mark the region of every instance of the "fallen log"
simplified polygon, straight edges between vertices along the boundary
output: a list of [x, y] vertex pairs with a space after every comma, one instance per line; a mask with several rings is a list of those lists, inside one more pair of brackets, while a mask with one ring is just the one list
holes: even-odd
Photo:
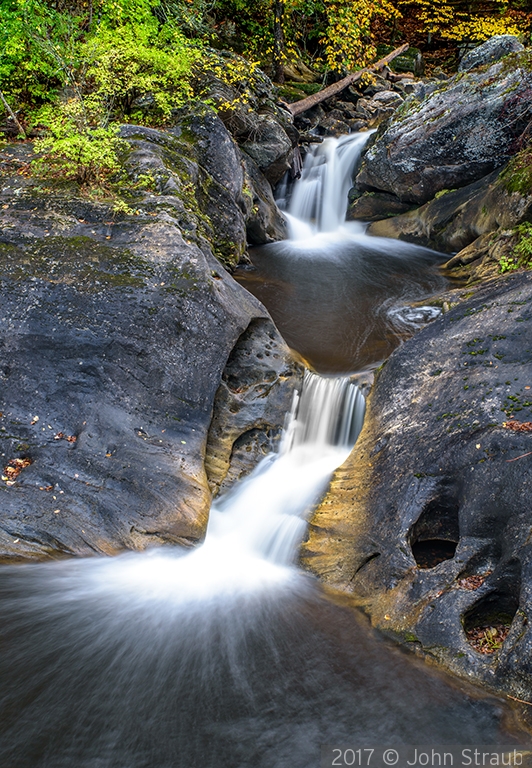
[[26, 139], [26, 134], [23, 127], [19, 121], [16, 115], [6, 100], [2, 91], [0, 89], [0, 100], [4, 106], [9, 116], [14, 123], [17, 129], [18, 133], [22, 134], [23, 139]]
[[288, 105], [290, 111], [294, 117], [304, 112], [325, 100], [339, 93], [347, 87], [361, 78], [364, 73], [379, 71], [395, 58], [402, 54], [409, 48], [409, 44], [405, 43], [374, 64], [355, 72], [351, 73], [341, 80], [306, 98]]

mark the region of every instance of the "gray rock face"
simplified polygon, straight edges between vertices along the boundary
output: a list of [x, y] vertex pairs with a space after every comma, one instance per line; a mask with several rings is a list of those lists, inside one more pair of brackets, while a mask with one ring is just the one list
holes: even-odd
[[[276, 348], [278, 369], [290, 365], [288, 354], [263, 306], [232, 279], [214, 256], [206, 237], [223, 220], [206, 220], [194, 193], [198, 182], [217, 190], [228, 211], [239, 212], [243, 178], [238, 152], [223, 128], [210, 123], [189, 125], [190, 142], [180, 135], [129, 126], [123, 132], [132, 147], [127, 163], [132, 179], [150, 170], [155, 191], [137, 193], [131, 214], [118, 214], [107, 205], [62, 193], [35, 189], [35, 183], [16, 173], [17, 157], [6, 149], [1, 159], [0, 314], [0, 463], [4, 480], [0, 481], [0, 559], [112, 553], [124, 548], [141, 549], [155, 542], [193, 543], [203, 535], [211, 497], [203, 462], [216, 394], [230, 355], [245, 332], [256, 342], [249, 354], [260, 369], [259, 351], [264, 334]], [[276, 415], [273, 403], [267, 415], [272, 428], [283, 426], [285, 398], [290, 398], [294, 380], [282, 377], [264, 384], [283, 410]], [[256, 425], [257, 416], [252, 393], [240, 411], [234, 440]], [[247, 369], [231, 363], [233, 387], [245, 386]], [[245, 242], [242, 211], [236, 225], [241, 248]], [[215, 142], [222, 140], [223, 157], [215, 158]], [[227, 464], [233, 444], [226, 442]], [[269, 399], [260, 391], [261, 407]]]
[[[394, 352], [376, 379], [362, 436], [346, 464], [338, 471], [330, 491], [312, 519], [310, 536], [303, 553], [305, 564], [333, 585], [354, 594], [370, 613], [374, 624], [438, 659], [459, 674], [529, 701], [532, 695], [532, 628], [528, 619], [532, 610], [532, 547], [530, 539], [530, 498], [532, 491], [532, 274], [523, 273], [483, 286], [472, 298], [457, 305]], [[502, 643], [485, 644], [483, 654], [474, 643], [490, 627], [500, 627]]]
[[[372, 222], [377, 221], [381, 224], [381, 220], [390, 216], [394, 217], [393, 221], [398, 218], [397, 214], [401, 214], [411, 209], [411, 204], [402, 202], [395, 196], [385, 193], [368, 192], [361, 195], [351, 195], [346, 215], [346, 220], [350, 221], [355, 220], [359, 220]], [[351, 192], [356, 192], [355, 187]]]
[[[218, 105], [218, 113], [227, 129], [246, 153], [252, 158], [271, 184], [275, 185], [292, 165], [293, 147], [297, 145], [298, 135], [292, 124], [292, 115], [278, 104], [276, 90], [269, 78], [261, 70], [255, 70], [247, 81], [242, 80], [239, 85], [232, 85], [215, 76], [212, 70], [199, 73], [195, 91], [204, 99], [209, 98]], [[243, 67], [249, 67], [248, 63], [232, 54], [224, 52], [220, 55], [220, 66], [225, 67], [228, 58], [233, 58], [241, 63]], [[242, 88], [245, 88], [245, 99], [242, 94]]]
[[481, 72], [475, 71], [457, 75], [419, 102], [413, 97], [400, 108], [385, 131], [368, 150], [355, 183], [359, 191], [381, 191], [395, 194], [401, 201], [422, 204], [433, 198], [438, 191], [461, 187], [478, 179], [500, 166], [516, 151], [516, 140], [532, 117], [532, 52], [526, 51], [510, 56]]
[[511, 53], [525, 50], [523, 45], [514, 35], [498, 35], [491, 38], [464, 55], [458, 67], [459, 72], [469, 71], [474, 68], [492, 63], [497, 61]]
[[210, 486], [213, 493], [225, 492], [238, 480], [249, 472], [279, 441], [283, 424], [279, 424], [279, 415], [289, 413], [293, 392], [293, 386], [282, 384], [287, 381], [299, 385], [302, 375], [302, 367], [287, 359], [285, 347], [269, 320], [255, 319], [248, 327], [235, 346], [228, 361], [216, 396], [212, 421], [208, 436], [206, 466]]
[[254, 161], [271, 184], [276, 184], [291, 167], [292, 153], [292, 143], [285, 130], [274, 117], [264, 116], [256, 116], [255, 123], [248, 133], [248, 138], [240, 142], [241, 147]]
[[470, 244], [479, 237], [502, 229], [514, 227], [522, 221], [532, 219], [532, 194], [528, 195], [508, 191], [498, 170], [486, 177], [462, 188], [445, 193], [416, 210], [385, 220], [374, 222], [367, 231], [375, 236], [394, 237], [450, 253], [461, 250]]
[[243, 196], [246, 212], [246, 226], [247, 242], [251, 245], [259, 245], [288, 238], [288, 227], [285, 219], [274, 200], [271, 186], [267, 181], [254, 161], [244, 152], [240, 152], [245, 176], [244, 179]]

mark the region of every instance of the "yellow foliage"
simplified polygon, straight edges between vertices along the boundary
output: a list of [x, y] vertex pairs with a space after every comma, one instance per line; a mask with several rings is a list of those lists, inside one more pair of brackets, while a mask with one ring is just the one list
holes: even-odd
[[[510, 34], [518, 36], [526, 33], [531, 19], [516, 20], [512, 15], [507, 13], [507, 0], [494, 0], [494, 4], [499, 7], [487, 12], [475, 7], [478, 3], [473, 2], [471, 7], [466, 10], [460, 10], [460, 3], [455, 0], [442, 0], [436, 3], [431, 0], [396, 0], [397, 7], [403, 9], [405, 14], [414, 15], [422, 31], [430, 36], [437, 36], [442, 39], [459, 42], [465, 41], [482, 42], [495, 35]], [[467, 7], [463, 2], [462, 7]]]
[[454, 24], [442, 30], [442, 37], [446, 39], [459, 41], [466, 40], [470, 40], [476, 42], [481, 42], [486, 40], [495, 35], [508, 34], [518, 36], [523, 32], [515, 23], [511, 17], [486, 17], [474, 16], [469, 18], [464, 14], [458, 14], [459, 17]]
[[378, 16], [385, 19], [391, 19], [400, 17], [400, 13], [389, 0], [332, 0], [326, 4], [328, 26], [326, 34], [322, 41], [325, 45], [327, 64], [334, 71], [361, 68], [375, 58], [376, 50], [371, 33], [371, 23]]

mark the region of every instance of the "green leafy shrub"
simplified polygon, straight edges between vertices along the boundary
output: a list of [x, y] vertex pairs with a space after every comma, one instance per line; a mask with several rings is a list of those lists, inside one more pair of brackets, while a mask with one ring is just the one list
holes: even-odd
[[532, 259], [532, 224], [527, 222], [519, 224], [516, 228], [516, 232], [519, 236], [519, 240], [515, 246], [514, 251], [520, 262], [529, 264]]
[[200, 44], [187, 39], [174, 19], [167, 15], [162, 22], [155, 12], [162, 9], [160, 0], [59, 0], [53, 4], [42, 0], [0, 0], [0, 87], [11, 101], [29, 113], [46, 103], [54, 102], [63, 88], [69, 87], [78, 97], [98, 95], [110, 118], [131, 114], [134, 99], [148, 95], [153, 103], [153, 119], [166, 119], [172, 108], [181, 105], [191, 95], [190, 82], [192, 68], [201, 55]]
[[507, 166], [501, 173], [501, 180], [507, 190], [512, 193], [517, 192], [523, 195], [527, 195], [532, 194], [532, 147], [527, 147], [512, 158]]
[[517, 270], [520, 268], [532, 268], [532, 223], [525, 222], [518, 225], [515, 229], [515, 240], [512, 251], [512, 255], [502, 255], [499, 259], [499, 270], [501, 274]]
[[[87, 64], [85, 79], [111, 118], [119, 119], [123, 116], [131, 117], [134, 112], [135, 100], [147, 96], [151, 101], [150, 111], [154, 121], [163, 121], [169, 117], [172, 110], [183, 105], [192, 95], [190, 80], [191, 71], [201, 54], [199, 47], [190, 43], [177, 29], [170, 28], [154, 33], [149, 28], [139, 29], [129, 26], [124, 26], [117, 29], [102, 30], [81, 46], [82, 57]], [[137, 116], [142, 120], [142, 113], [137, 110]]]
[[82, 101], [75, 99], [62, 103], [59, 109], [50, 107], [43, 108], [40, 113], [40, 123], [48, 129], [48, 135], [35, 142], [35, 151], [41, 155], [33, 163], [34, 172], [42, 176], [75, 181], [83, 186], [91, 184], [101, 184], [120, 169], [119, 153], [127, 148], [128, 144], [118, 137], [119, 125], [111, 124], [106, 127], [90, 125], [89, 114]]

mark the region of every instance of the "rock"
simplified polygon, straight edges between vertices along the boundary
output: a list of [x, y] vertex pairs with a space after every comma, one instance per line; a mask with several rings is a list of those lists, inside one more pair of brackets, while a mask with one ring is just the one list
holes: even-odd
[[497, 35], [492, 37], [463, 56], [458, 67], [458, 72], [464, 72], [475, 68], [493, 63], [497, 61], [511, 53], [523, 51], [525, 46], [514, 35]]
[[275, 185], [291, 167], [293, 152], [293, 146], [285, 130], [273, 117], [265, 116], [254, 116], [253, 125], [248, 127], [247, 137], [244, 141], [242, 133], [237, 137], [241, 147], [254, 161], [271, 184]]
[[368, 124], [366, 120], [358, 119], [351, 120], [346, 120], [346, 123], [348, 126], [351, 133], [367, 130]]
[[390, 66], [394, 72], [405, 73], [411, 72], [416, 76], [423, 76], [425, 69], [425, 63], [420, 49], [410, 46], [406, 52], [392, 61]]
[[532, 85], [532, 52], [527, 50], [509, 56], [485, 70], [462, 73], [452, 78], [419, 102], [413, 97], [409, 98], [367, 152], [355, 184], [360, 191], [380, 191], [395, 194], [401, 201], [423, 204], [434, 197], [441, 190], [458, 188], [481, 178], [506, 162], [516, 149], [516, 141], [532, 117], [532, 102], [528, 96]]
[[[396, 350], [376, 378], [362, 435], [347, 462], [337, 471], [330, 490], [312, 518], [309, 538], [302, 551], [303, 563], [332, 586], [350, 592], [370, 615], [373, 624], [436, 659], [458, 674], [530, 702], [532, 695], [530, 660], [532, 652], [532, 627], [527, 618], [532, 612], [532, 546], [530, 542], [532, 391], [532, 273], [522, 273], [488, 283], [467, 297]], [[488, 653], [477, 652], [479, 635]], [[485, 627], [496, 627], [491, 636]]]
[[532, 189], [528, 195], [517, 191], [513, 192], [508, 189], [508, 175], [497, 170], [489, 175], [460, 189], [440, 192], [434, 200], [417, 209], [384, 221], [377, 221], [370, 226], [368, 233], [376, 236], [393, 237], [433, 248], [450, 253], [463, 249], [481, 236], [489, 234], [501, 229], [511, 228], [523, 221], [532, 219]]
[[[209, 99], [217, 105], [218, 114], [226, 127], [244, 151], [249, 154], [272, 185], [276, 184], [292, 164], [293, 147], [297, 145], [297, 134], [294, 130], [291, 113], [278, 102], [277, 91], [268, 77], [260, 69], [254, 69], [246, 79], [242, 75], [235, 84], [231, 84], [214, 74], [213, 68], [199, 71], [194, 86], [196, 94], [205, 100]], [[245, 72], [249, 70], [249, 62], [235, 54], [225, 51], [220, 52], [210, 51], [210, 56], [217, 59], [220, 70], [228, 69], [228, 62]]]
[[367, 120], [370, 127], [375, 127], [394, 113], [397, 106], [401, 104], [403, 100], [399, 94], [393, 91], [385, 91], [375, 95], [372, 99], [367, 99], [361, 98], [358, 103], [355, 112], [356, 116]]
[[338, 137], [349, 133], [349, 125], [344, 120], [340, 120], [331, 116], [327, 116], [319, 123], [320, 134], [327, 136]]
[[323, 105], [319, 104], [318, 105], [295, 117], [294, 123], [296, 128], [301, 131], [312, 131], [319, 125], [326, 115]]
[[283, 424], [279, 424], [279, 414], [290, 412], [293, 388], [282, 384], [288, 380], [299, 383], [302, 375], [301, 367], [287, 358], [285, 347], [269, 320], [257, 319], [250, 324], [233, 349], [224, 371], [221, 384], [217, 392], [207, 446], [205, 465], [212, 493], [224, 492], [251, 470], [266, 453], [270, 453], [280, 438]]
[[369, 221], [370, 222], [377, 221], [390, 216], [397, 217], [397, 214], [403, 213], [411, 209], [411, 204], [401, 202], [398, 198], [393, 195], [382, 193], [374, 193], [368, 192], [351, 200], [349, 204], [346, 216], [346, 220], [350, 221], [355, 220]]
[[274, 200], [271, 187], [252, 159], [243, 151], [241, 154], [245, 177], [243, 192], [246, 209], [246, 228], [247, 240], [250, 245], [259, 245], [288, 238], [288, 227], [285, 219]]
[[312, 71], [300, 58], [296, 61], [287, 62], [283, 64], [283, 69], [285, 80], [303, 83], [311, 83], [320, 82], [321, 76]]
[[[235, 212], [240, 210], [242, 172], [238, 150], [211, 117], [202, 126], [194, 120], [171, 134], [129, 125], [121, 131], [131, 145], [126, 167], [133, 181], [150, 174], [152, 191], [130, 191], [128, 214], [60, 187], [41, 190], [37, 182], [16, 172], [30, 159], [28, 145], [4, 149], [1, 154], [0, 319], [0, 469], [9, 482], [0, 481], [0, 556], [1, 560], [109, 553], [169, 542], [191, 545], [204, 534], [211, 495], [203, 462], [215, 399], [228, 364], [233, 390], [249, 387], [249, 367], [265, 372], [290, 370], [290, 357], [263, 306], [232, 279], [214, 255], [206, 238], [213, 228], [194, 195], [198, 181], [223, 192], [216, 199]], [[280, 429], [297, 376], [268, 376], [261, 391], [259, 372], [252, 391], [247, 393], [231, 433], [235, 441], [257, 426], [257, 414], [262, 408], [272, 429]], [[233, 445], [227, 438], [217, 457], [228, 464]], [[275, 365], [264, 365], [265, 353], [274, 349]], [[242, 339], [251, 339], [243, 360]], [[12, 485], [8, 473], [21, 468]], [[276, 416], [274, 401], [283, 409]], [[217, 143], [223, 156], [215, 158]]]

